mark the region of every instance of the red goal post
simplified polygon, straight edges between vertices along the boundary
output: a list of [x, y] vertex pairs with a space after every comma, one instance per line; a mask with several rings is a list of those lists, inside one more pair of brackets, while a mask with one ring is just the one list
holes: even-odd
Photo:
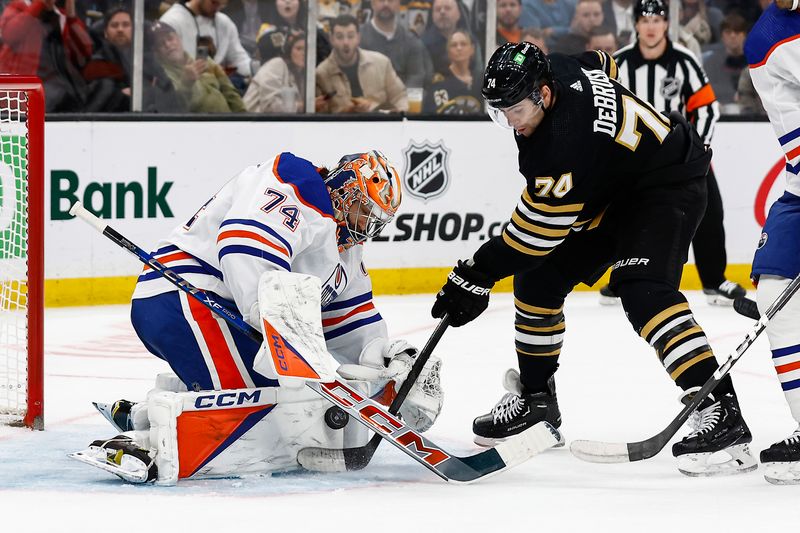
[[43, 429], [43, 369], [44, 347], [43, 339], [44, 229], [44, 125], [45, 103], [42, 82], [34, 76], [0, 75], [0, 423], [29, 426], [34, 429]]

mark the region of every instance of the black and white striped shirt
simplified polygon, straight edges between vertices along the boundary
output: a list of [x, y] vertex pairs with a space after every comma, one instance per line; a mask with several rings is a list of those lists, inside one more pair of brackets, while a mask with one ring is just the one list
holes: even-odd
[[696, 128], [698, 133], [706, 144], [710, 144], [715, 124], [719, 117], [719, 106], [708, 79], [700, 64], [691, 51], [681, 45], [669, 42], [663, 55], [654, 60], [646, 60], [641, 54], [637, 40], [619, 50], [614, 56], [619, 69], [619, 82], [639, 97], [651, 103], [657, 110], [662, 111], [665, 115], [674, 110], [681, 112]]

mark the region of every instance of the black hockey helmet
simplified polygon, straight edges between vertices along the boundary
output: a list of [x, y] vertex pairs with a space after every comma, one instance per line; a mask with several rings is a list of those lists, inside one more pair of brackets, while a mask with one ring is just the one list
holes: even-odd
[[496, 50], [490, 59], [486, 68], [481, 92], [488, 105], [492, 108], [499, 109], [511, 107], [526, 98], [531, 97], [537, 105], [541, 105], [541, 97], [539, 90], [542, 85], [552, 83], [552, 73], [549, 61], [544, 53], [534, 44], [527, 42], [520, 43], [507, 43]]
[[668, 20], [668, 15], [669, 11], [667, 2], [663, 0], [637, 0], [634, 6], [633, 13], [635, 23], [643, 16], [649, 16], [658, 15], [664, 17], [665, 20]]

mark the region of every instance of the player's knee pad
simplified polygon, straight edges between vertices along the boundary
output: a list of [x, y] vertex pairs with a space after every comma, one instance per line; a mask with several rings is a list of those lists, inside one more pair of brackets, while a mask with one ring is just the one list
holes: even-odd
[[[147, 406], [150, 429], [146, 439], [158, 465], [158, 484], [173, 484], [184, 478], [223, 477], [297, 469], [296, 455], [300, 449], [311, 446], [337, 448], [365, 445], [369, 437], [368, 431], [355, 421], [344, 419], [333, 423], [328, 413], [332, 405], [309, 389], [292, 389], [269, 387], [263, 388], [192, 392], [178, 392], [156, 389], [148, 393]], [[358, 384], [366, 393], [368, 385]], [[138, 442], [146, 440], [139, 435]]]
[[[780, 311], [767, 323], [766, 330], [769, 339], [773, 362], [775, 366], [777, 375], [794, 418], [800, 422], [800, 368], [797, 368], [800, 363], [800, 311], [800, 299], [795, 297], [790, 299]], [[762, 275], [759, 280], [756, 295], [759, 310], [763, 316], [767, 309], [790, 283], [790, 279], [775, 276]]]

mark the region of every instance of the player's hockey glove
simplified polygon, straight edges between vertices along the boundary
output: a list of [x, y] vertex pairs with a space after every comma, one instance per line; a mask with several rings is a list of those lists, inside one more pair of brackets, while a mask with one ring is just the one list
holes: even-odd
[[464, 325], [478, 317], [488, 306], [490, 289], [494, 286], [495, 281], [485, 274], [474, 269], [472, 260], [458, 261], [457, 266], [449, 273], [447, 281], [437, 295], [431, 313], [434, 318], [442, 318], [446, 312], [450, 319], [450, 325], [457, 327]]

